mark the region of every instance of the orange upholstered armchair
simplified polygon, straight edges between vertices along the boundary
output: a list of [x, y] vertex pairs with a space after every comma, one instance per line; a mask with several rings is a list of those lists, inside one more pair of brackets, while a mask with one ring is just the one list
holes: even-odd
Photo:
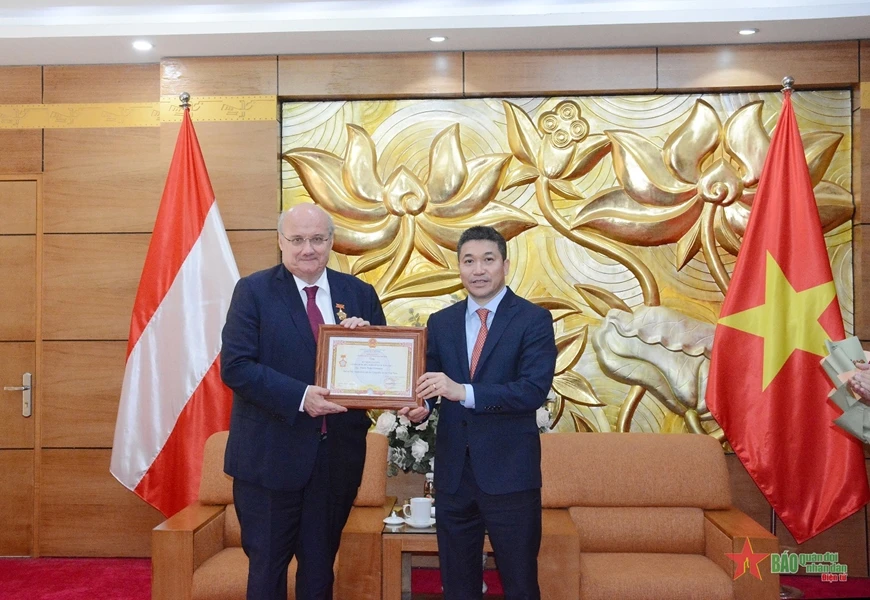
[[[244, 600], [249, 563], [240, 545], [240, 529], [232, 498], [232, 479], [223, 472], [227, 431], [211, 435], [205, 446], [199, 500], [155, 528], [152, 533], [152, 600]], [[394, 502], [385, 498], [388, 444], [386, 436], [370, 432], [367, 437], [367, 451], [362, 483], [343, 533], [336, 568], [335, 599], [340, 600], [374, 600], [381, 596], [381, 544], [382, 520], [388, 513]], [[289, 598], [294, 599], [295, 559], [290, 565], [288, 581]]]
[[740, 553], [748, 537], [754, 553], [778, 553], [777, 538], [731, 504], [729, 478], [721, 446], [715, 439], [701, 435], [581, 433], [542, 435], [543, 504], [544, 508], [542, 554], [539, 560], [542, 594], [550, 600], [578, 599], [587, 600], [683, 599], [714, 600], [772, 600], [779, 597], [779, 577], [770, 572], [770, 559], [761, 561], [761, 580], [747, 572], [734, 580], [736, 564], [725, 553]]

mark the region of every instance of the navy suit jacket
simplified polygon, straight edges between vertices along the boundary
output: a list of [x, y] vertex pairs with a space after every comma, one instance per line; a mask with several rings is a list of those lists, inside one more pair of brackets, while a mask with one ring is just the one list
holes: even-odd
[[458, 384], [471, 383], [475, 397], [475, 409], [467, 409], [461, 403], [442, 399], [436, 439], [435, 486], [438, 491], [454, 493], [458, 490], [467, 448], [476, 480], [480, 489], [489, 494], [504, 494], [541, 487], [540, 442], [535, 413], [545, 402], [553, 379], [557, 352], [551, 315], [548, 311], [516, 295], [508, 288], [496, 312], [477, 366], [474, 378], [470, 378], [465, 328], [466, 299], [430, 316], [427, 326], [427, 371], [444, 373]]
[[[240, 279], [235, 288], [222, 336], [221, 371], [223, 380], [234, 392], [229, 435], [225, 457], [225, 472], [233, 477], [271, 489], [293, 491], [302, 489], [311, 475], [320, 442], [321, 418], [313, 418], [299, 409], [306, 387], [315, 381], [316, 344], [303, 303], [291, 273], [280, 264]], [[330, 481], [331, 491], [338, 493], [353, 493], [360, 484], [366, 451], [365, 438], [371, 423], [364, 409], [327, 416]], [[344, 305], [345, 314], [366, 319], [373, 325], [386, 325], [385, 317], [377, 295], [372, 286], [354, 277], [327, 269], [332, 303]]]

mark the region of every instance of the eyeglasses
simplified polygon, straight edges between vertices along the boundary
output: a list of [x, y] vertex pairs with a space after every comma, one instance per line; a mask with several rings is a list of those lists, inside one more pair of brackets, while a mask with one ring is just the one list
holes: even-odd
[[287, 237], [283, 232], [279, 230], [280, 235], [290, 243], [293, 247], [302, 247], [306, 241], [310, 243], [313, 248], [322, 248], [330, 239], [331, 235], [324, 236], [320, 235], [309, 237], [293, 236], [295, 237]]

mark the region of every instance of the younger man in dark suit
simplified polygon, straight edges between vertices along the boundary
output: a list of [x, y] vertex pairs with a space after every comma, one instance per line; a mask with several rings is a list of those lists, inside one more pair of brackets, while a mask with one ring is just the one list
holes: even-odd
[[361, 480], [366, 451], [366, 433], [371, 423], [364, 410], [349, 410], [328, 400], [329, 390], [315, 386], [316, 331], [320, 324], [338, 322], [347, 327], [387, 324], [375, 288], [361, 280], [326, 268], [332, 246], [334, 227], [328, 214], [314, 204], [299, 204], [281, 215], [278, 226], [282, 264], [240, 279], [236, 286], [223, 332], [221, 367], [223, 381], [235, 392], [224, 469], [233, 479], [234, 501], [241, 528], [242, 546], [250, 561], [247, 600], [287, 600], [287, 567], [294, 555], [297, 559], [296, 599], [301, 600], [326, 600], [332, 597], [333, 564], [342, 531]]
[[[464, 231], [458, 243], [460, 277], [469, 298], [430, 316], [428, 323], [427, 372], [418, 380], [418, 396], [428, 399], [441, 398], [435, 457], [435, 487], [437, 491], [437, 532], [443, 589], [445, 600], [464, 600], [482, 597], [481, 558], [485, 531], [491, 539], [507, 600], [538, 599], [537, 558], [541, 537], [541, 495], [540, 442], [535, 413], [545, 402], [554, 374], [557, 351], [550, 312], [515, 295], [504, 283], [509, 268], [505, 240], [494, 228], [478, 226]], [[415, 422], [426, 418], [431, 407], [427, 406], [399, 411]]]

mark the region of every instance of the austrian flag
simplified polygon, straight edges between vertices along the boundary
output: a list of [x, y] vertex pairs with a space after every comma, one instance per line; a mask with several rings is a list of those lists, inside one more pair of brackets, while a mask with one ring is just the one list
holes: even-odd
[[197, 498], [204, 442], [214, 432], [228, 429], [232, 395], [220, 379], [219, 365], [222, 329], [234, 287], [239, 276], [188, 109], [185, 110], [133, 308], [125, 371], [115, 432], [110, 471], [124, 485], [169, 517]]

